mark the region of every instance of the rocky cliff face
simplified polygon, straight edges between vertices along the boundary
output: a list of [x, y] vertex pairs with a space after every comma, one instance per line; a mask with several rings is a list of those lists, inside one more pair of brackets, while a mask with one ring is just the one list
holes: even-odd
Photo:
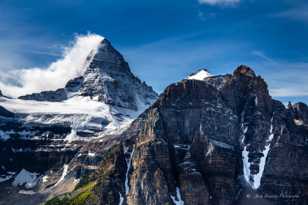
[[308, 132], [305, 115], [306, 108], [304, 104], [297, 104], [287, 108], [281, 103], [271, 98], [265, 81], [254, 73], [249, 67], [241, 66], [236, 69], [232, 75], [211, 76], [198, 80], [186, 80], [170, 85], [155, 103], [140, 116], [122, 136], [123, 142], [122, 151], [113, 152], [113, 163], [109, 169], [104, 169], [103, 176], [98, 177], [99, 182], [92, 194], [96, 196], [96, 204], [121, 204], [136, 205], [141, 204], [156, 205], [160, 204], [211, 205], [244, 205], [251, 204], [268, 205], [294, 204], [298, 205], [307, 204], [308, 150], [307, 136]]
[[3, 117], [13, 117], [14, 115], [15, 114], [7, 110], [1, 106], [0, 107], [0, 116]]

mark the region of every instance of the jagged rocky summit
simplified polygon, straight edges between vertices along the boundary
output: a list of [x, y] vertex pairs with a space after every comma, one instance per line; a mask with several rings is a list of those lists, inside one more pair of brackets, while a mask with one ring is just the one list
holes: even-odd
[[101, 165], [101, 171], [88, 181], [96, 184], [90, 192], [91, 197], [84, 204], [100, 204], [157, 205], [161, 204], [210, 205], [245, 205], [249, 204], [268, 205], [302, 205], [307, 204], [308, 158], [308, 143], [307, 106], [303, 103], [292, 105], [287, 108], [280, 102], [271, 98], [265, 81], [247, 66], [240, 66], [231, 74], [207, 77], [201, 80], [187, 79], [169, 86], [154, 104], [139, 117], [132, 124], [121, 136], [123, 143], [115, 144]]
[[79, 181], [81, 177], [97, 170], [103, 155], [108, 146], [119, 140], [117, 136], [126, 129], [133, 120], [157, 99], [155, 91], [130, 72], [129, 66], [121, 54], [115, 50], [107, 39], [103, 39], [98, 47], [93, 49], [84, 63], [84, 71], [82, 75], [68, 81], [65, 87], [52, 91], [46, 91], [22, 96], [17, 99], [0, 96], [0, 205], [23, 204], [23, 200], [29, 201], [27, 205], [40, 203], [50, 196], [72, 191]]

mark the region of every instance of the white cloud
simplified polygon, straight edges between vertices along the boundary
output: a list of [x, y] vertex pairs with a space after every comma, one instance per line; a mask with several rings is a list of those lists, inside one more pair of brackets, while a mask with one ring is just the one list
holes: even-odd
[[200, 20], [205, 21], [215, 18], [217, 15], [218, 14], [211, 12], [213, 13], [207, 13], [200, 11], [198, 11], [198, 18], [199, 16]]
[[271, 58], [267, 56], [261, 51], [257, 50], [254, 50], [250, 53], [253, 55], [262, 59], [263, 60], [269, 62], [267, 63], [277, 64], [277, 62]]
[[234, 5], [241, 2], [239, 1], [241, 0], [198, 0], [200, 4], [218, 5]]
[[308, 96], [308, 89], [307, 85], [308, 79], [308, 63], [304, 62], [300, 63], [295, 63], [281, 62], [278, 64], [273, 66], [272, 70], [269, 66], [273, 73], [267, 75], [267, 77], [271, 83], [269, 86], [272, 95], [276, 97], [291, 97]]
[[255, 68], [258, 68], [259, 73], [265, 78], [268, 83], [271, 95], [275, 97], [293, 97], [308, 96], [308, 87], [306, 86], [308, 81], [308, 63], [304, 61], [302, 62], [292, 62], [284, 60], [278, 59], [274, 59], [268, 56], [262, 51], [255, 50], [251, 53], [263, 61], [258, 61], [255, 63], [253, 63]]
[[289, 88], [284, 87], [282, 88], [275, 88], [271, 89], [271, 92], [272, 96], [277, 97], [297, 97], [308, 96], [308, 89], [303, 88], [303, 87], [299, 85], [296, 87], [297, 86], [293, 86]]
[[92, 50], [97, 49], [100, 42], [104, 38], [98, 35], [91, 34], [81, 36], [77, 36], [74, 43], [71, 47], [66, 48], [61, 59], [51, 64], [46, 68], [36, 68], [22, 69], [10, 71], [6, 71], [6, 73], [1, 73], [0, 78], [0, 90], [7, 95], [15, 97], [31, 93], [36, 92], [47, 90], [54, 90], [59, 88], [64, 87], [67, 81], [75, 77], [79, 76], [83, 73], [85, 68], [84, 64], [88, 55], [89, 55]]

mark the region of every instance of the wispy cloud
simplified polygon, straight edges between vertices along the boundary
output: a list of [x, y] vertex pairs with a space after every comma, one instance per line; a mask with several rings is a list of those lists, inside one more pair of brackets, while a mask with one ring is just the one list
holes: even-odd
[[199, 16], [200, 20], [205, 21], [212, 19], [214, 19], [217, 15], [217, 14], [213, 12], [207, 13], [204, 12], [199, 10], [198, 13], [198, 18]]
[[264, 60], [269, 63], [273, 64], [277, 64], [277, 62], [273, 59], [267, 56], [261, 51], [257, 50], [254, 50], [250, 53], [253, 55], [262, 59], [263, 60]]
[[308, 87], [306, 86], [308, 81], [308, 62], [302, 61], [296, 62], [292, 62], [285, 60], [277, 59], [267, 56], [264, 52], [255, 50], [251, 53], [260, 59], [252, 63], [256, 68], [259, 68], [259, 73], [268, 81], [270, 90], [272, 96], [277, 97], [293, 97], [308, 96]]
[[84, 72], [86, 59], [92, 50], [97, 48], [103, 37], [96, 35], [91, 34], [84, 36], [77, 36], [75, 43], [72, 47], [66, 49], [61, 58], [55, 62], [50, 64], [47, 68], [32, 68], [13, 70], [2, 71], [4, 74], [1, 73], [0, 78], [0, 89], [6, 94], [14, 97], [40, 91], [47, 90], [52, 90], [63, 87], [67, 82], [69, 80], [79, 76]]
[[137, 47], [127, 48], [120, 48], [130, 64], [133, 71], [139, 75], [141, 79], [145, 80], [156, 89], [156, 91], [160, 92], [168, 85], [183, 79], [193, 72], [202, 67], [207, 67], [214, 74], [221, 74], [232, 71], [240, 62], [230, 62], [234, 55], [244, 53], [249, 50], [246, 44], [242, 42], [232, 40], [200, 40], [200, 36], [205, 35], [204, 33], [197, 33], [189, 35], [179, 36], [175, 38], [169, 38], [160, 40]]
[[240, 0], [198, 0], [200, 4], [216, 5], [223, 5], [225, 6], [230, 5], [234, 5], [240, 3]]
[[248, 43], [236, 41], [214, 40], [210, 41], [193, 41], [194, 37], [182, 37], [172, 39], [165, 39], [139, 47], [122, 49], [130, 64], [135, 73], [139, 74], [142, 79], [146, 80], [149, 84], [154, 86], [159, 93], [169, 84], [180, 80], [184, 78], [199, 67], [206, 67], [210, 69], [213, 74], [219, 74], [232, 73], [235, 68], [241, 64], [246, 64], [250, 66], [267, 81], [272, 96], [277, 97], [291, 97], [308, 96], [308, 87], [306, 86], [308, 81], [308, 62], [302, 61], [293, 62], [289, 60], [276, 58], [266, 55], [266, 53], [260, 50], [254, 49], [254, 45]]
[[281, 97], [289, 97], [308, 96], [308, 87], [306, 86], [308, 81], [308, 63], [306, 62], [300, 62], [290, 63], [282, 61], [283, 62], [281, 62], [275, 66], [273, 66], [272, 74], [268, 76], [268, 77], [272, 83], [272, 85], [270, 85], [272, 95], [274, 96]]
[[287, 18], [293, 20], [307, 22], [308, 24], [308, 5], [306, 4], [293, 8], [280, 12], [273, 14], [272, 16], [280, 18]]

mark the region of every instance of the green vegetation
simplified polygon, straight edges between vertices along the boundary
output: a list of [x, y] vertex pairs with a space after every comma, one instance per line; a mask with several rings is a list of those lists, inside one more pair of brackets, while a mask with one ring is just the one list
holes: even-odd
[[47, 201], [44, 205], [82, 205], [89, 204], [94, 205], [100, 203], [98, 198], [93, 191], [97, 184], [107, 183], [111, 179], [114, 174], [115, 170], [115, 166], [114, 165], [117, 155], [121, 150], [121, 145], [116, 145], [108, 149], [104, 154], [100, 169], [95, 172], [88, 175], [83, 176], [79, 183], [73, 192], [60, 196], [55, 197]]
[[45, 205], [67, 205], [71, 204], [69, 202], [69, 198], [66, 196], [61, 199], [58, 197], [56, 197], [46, 202]]
[[45, 205], [84, 205], [87, 201], [92, 203], [89, 204], [94, 204], [98, 201], [96, 196], [94, 195], [92, 191], [96, 184], [96, 182], [91, 182], [81, 187], [77, 190], [70, 194], [68, 194], [61, 196], [53, 198], [45, 203]]
[[71, 199], [69, 205], [81, 205], [85, 204], [86, 200], [90, 198], [92, 195], [91, 190], [87, 190], [79, 194], [75, 197]]

